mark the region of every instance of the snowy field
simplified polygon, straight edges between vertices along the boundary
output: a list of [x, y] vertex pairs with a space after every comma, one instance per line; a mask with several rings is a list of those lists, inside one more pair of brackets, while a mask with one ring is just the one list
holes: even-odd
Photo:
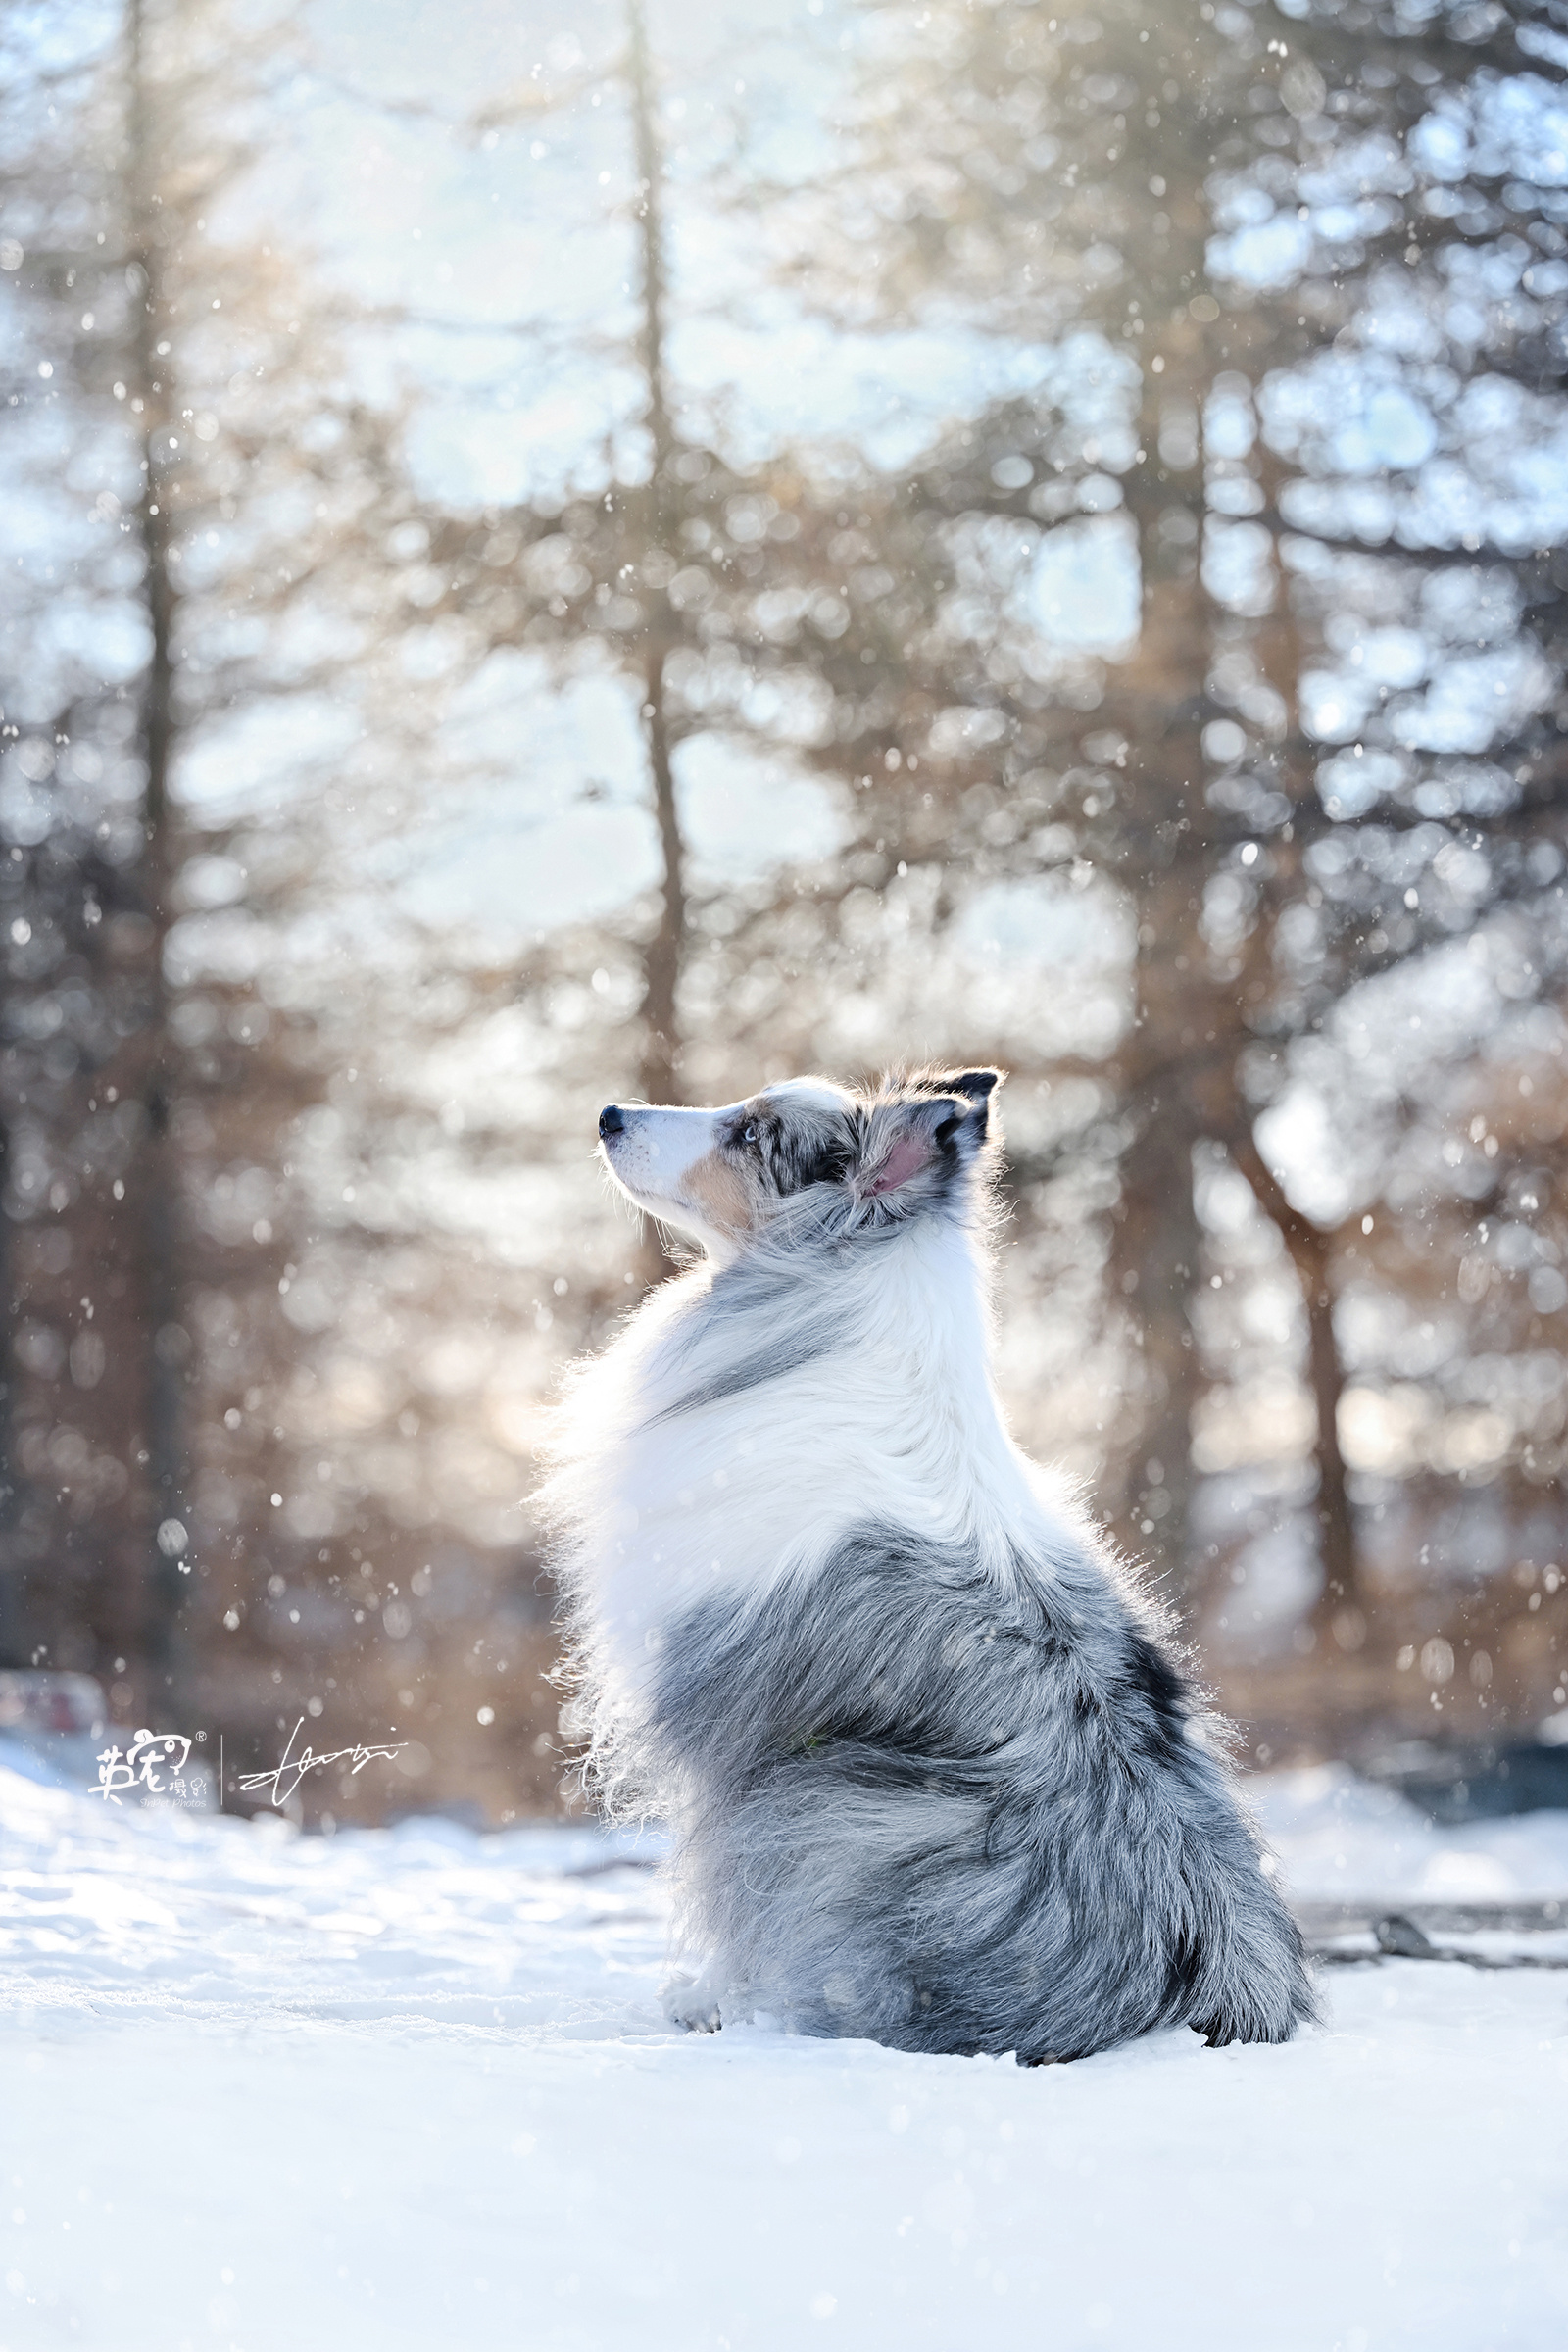
[[[0, 1768], [4, 2007], [0, 2087], [5, 2239], [0, 2352], [735, 2352], [836, 2345], [874, 2352], [980, 2352], [986, 2347], [1146, 2352], [1559, 2352], [1568, 2341], [1568, 1974], [1390, 1960], [1324, 1971], [1330, 2025], [1288, 2048], [1209, 2051], [1182, 2031], [1075, 2066], [1042, 2070], [788, 2038], [758, 2027], [688, 2039], [665, 2031], [655, 2003], [665, 1923], [648, 1854], [588, 1830], [524, 1829], [485, 1838], [437, 1820], [327, 1838], [209, 1816], [122, 1812]], [[1298, 1897], [1456, 1900], [1568, 1893], [1568, 1813], [1440, 1833], [1395, 1799], [1329, 1769], [1256, 1785]]]

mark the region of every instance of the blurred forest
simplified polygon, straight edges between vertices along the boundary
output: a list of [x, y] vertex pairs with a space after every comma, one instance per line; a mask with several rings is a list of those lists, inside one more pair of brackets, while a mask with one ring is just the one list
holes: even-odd
[[305, 1791], [340, 1820], [395, 1802], [469, 1804], [494, 1821], [560, 1801], [550, 1607], [526, 1501], [541, 1415], [560, 1368], [666, 1269], [595, 1174], [593, 1114], [612, 1098], [726, 1102], [772, 1076], [946, 1055], [1005, 1065], [1009, 1216], [1001, 1262], [1002, 1386], [1021, 1442], [1080, 1476], [1175, 1602], [1255, 1761], [1535, 1727], [1568, 1702], [1568, 1311], [1564, 649], [1568, 628], [1568, 0], [1184, 0], [1050, 16], [1047, 0], [0, 0], [0, 260], [6, 556], [0, 578], [0, 1067], [8, 1348], [0, 1438], [0, 1661], [99, 1673], [121, 1722], [223, 1729], [231, 1762], [275, 1761], [280, 1730], [407, 1740], [402, 1781]]

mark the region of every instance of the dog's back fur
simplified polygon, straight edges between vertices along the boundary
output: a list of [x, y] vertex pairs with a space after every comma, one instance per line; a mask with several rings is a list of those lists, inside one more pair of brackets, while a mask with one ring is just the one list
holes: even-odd
[[1006, 1436], [991, 1385], [985, 1277], [994, 1073], [915, 1076], [861, 1097], [805, 1082], [716, 1113], [607, 1112], [611, 1163], [635, 1200], [704, 1239], [711, 1259], [652, 1295], [607, 1352], [582, 1370], [564, 1408], [550, 1507], [594, 1780], [609, 1810], [659, 1813], [673, 1831], [678, 1936], [701, 1972], [675, 1990], [670, 2013], [697, 2026], [763, 2011], [804, 2033], [865, 2035], [906, 2049], [1075, 2058], [1162, 2025], [1188, 2023], [1215, 2042], [1286, 2039], [1314, 2009], [1298, 1936], [1232, 1785], [1221, 1728], [1194, 1702], [1173, 1662], [1165, 1625], [1066, 1496], [1022, 1457]]

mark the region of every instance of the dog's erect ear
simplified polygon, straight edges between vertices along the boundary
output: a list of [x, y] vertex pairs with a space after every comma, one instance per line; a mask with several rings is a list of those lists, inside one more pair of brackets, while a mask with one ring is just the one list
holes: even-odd
[[977, 1144], [984, 1144], [990, 1132], [990, 1098], [1004, 1080], [1005, 1074], [994, 1068], [979, 1068], [958, 1073], [943, 1078], [943, 1091], [962, 1098], [976, 1106], [977, 1117], [972, 1137]]
[[894, 1137], [874, 1165], [862, 1169], [855, 1181], [855, 1192], [861, 1200], [882, 1198], [897, 1192], [928, 1168], [937, 1155], [936, 1149], [928, 1130], [908, 1128]]
[[941, 1091], [888, 1107], [877, 1115], [861, 1169], [855, 1179], [854, 1190], [860, 1200], [882, 1199], [902, 1192], [928, 1173], [939, 1174], [943, 1163], [967, 1162], [977, 1156], [987, 1138], [988, 1096], [996, 1081], [996, 1073], [966, 1073], [971, 1078], [985, 1077], [985, 1088], [974, 1097], [945, 1082]]
[[980, 1068], [955, 1074], [944, 1081], [945, 1090], [964, 1097], [972, 1102], [985, 1101], [1003, 1080], [1004, 1074], [994, 1068]]

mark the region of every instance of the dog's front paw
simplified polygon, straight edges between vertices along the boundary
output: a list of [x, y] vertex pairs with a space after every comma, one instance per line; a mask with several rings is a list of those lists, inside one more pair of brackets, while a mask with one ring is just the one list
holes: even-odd
[[660, 1999], [666, 2019], [673, 2025], [693, 2033], [713, 2033], [722, 2029], [723, 2021], [719, 1999], [712, 1987], [702, 1980], [676, 1974], [661, 1989]]

